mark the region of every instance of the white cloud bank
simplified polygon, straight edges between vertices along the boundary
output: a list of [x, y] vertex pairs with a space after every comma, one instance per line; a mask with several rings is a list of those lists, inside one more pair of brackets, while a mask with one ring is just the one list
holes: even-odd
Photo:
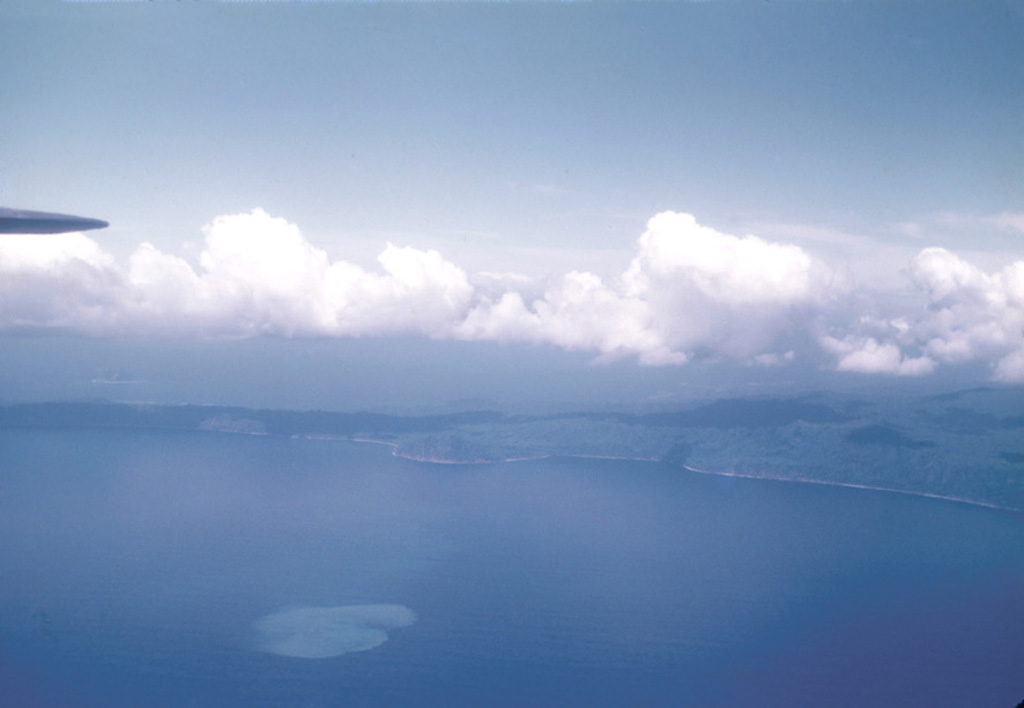
[[927, 355], [939, 361], [953, 363], [980, 359], [994, 362], [994, 378], [1005, 381], [1024, 381], [1024, 260], [1016, 262], [993, 274], [987, 274], [942, 248], [930, 248], [922, 251], [911, 265], [910, 274], [915, 284], [928, 294], [930, 302], [928, 311], [915, 328], [914, 335]]
[[799, 247], [749, 236], [737, 237], [701, 225], [689, 214], [666, 212], [654, 216], [639, 239], [633, 259], [619, 276], [609, 280], [587, 272], [572, 271], [534, 299], [522, 295], [520, 278], [471, 277], [436, 252], [387, 245], [374, 272], [329, 256], [304, 238], [295, 225], [257, 209], [250, 213], [218, 217], [204, 228], [205, 244], [195, 264], [144, 243], [121, 265], [86, 235], [0, 236], [0, 331], [59, 329], [98, 335], [146, 334], [204, 337], [350, 337], [413, 334], [441, 339], [523, 341], [593, 352], [606, 359], [634, 356], [643, 364], [682, 364], [694, 357], [725, 357], [755, 365], [774, 366], [827, 353], [839, 370], [904, 375], [930, 374], [938, 365], [981, 360], [992, 364], [995, 379], [1024, 382], [1024, 260], [990, 275], [943, 249], [924, 249], [909, 266], [911, 285], [928, 300], [928, 308], [883, 323], [863, 318], [847, 325], [837, 320], [851, 289], [837, 273]]
[[652, 218], [637, 245], [637, 252], [627, 270], [613, 282], [606, 282], [592, 273], [571, 272], [536, 301], [527, 304], [518, 292], [509, 292], [496, 301], [486, 299], [471, 310], [459, 329], [460, 337], [471, 339], [524, 340], [599, 352], [608, 358], [634, 354], [645, 364], [685, 363], [694, 354], [719, 354], [747, 360], [766, 353], [785, 357], [781, 344], [797, 331], [810, 326], [816, 313], [839, 292], [830, 271], [796, 246], [770, 243], [754, 237], [737, 238], [699, 225], [692, 215], [666, 212]]
[[913, 284], [927, 299], [927, 307], [910, 321], [906, 316], [882, 322], [863, 317], [853, 331], [840, 338], [827, 335], [822, 337], [822, 346], [836, 356], [838, 370], [907, 375], [930, 374], [938, 365], [982, 361], [991, 364], [994, 380], [1024, 383], [1024, 261], [1018, 261], [991, 275], [942, 248], [926, 248], [919, 253], [909, 266], [908, 273]]
[[306, 242], [296, 226], [257, 209], [248, 214], [219, 217], [204, 228], [206, 242], [199, 258], [199, 272], [182, 259], [162, 253], [149, 244], [142, 244], [131, 257], [126, 277], [132, 297], [125, 314], [140, 327], [195, 329], [211, 335], [242, 336], [265, 334], [288, 336], [361, 336], [411, 332], [433, 336], [449, 336], [474, 294], [464, 271], [446, 261], [436, 252], [389, 246], [377, 257], [383, 273], [372, 273], [345, 261], [331, 262], [324, 251]]

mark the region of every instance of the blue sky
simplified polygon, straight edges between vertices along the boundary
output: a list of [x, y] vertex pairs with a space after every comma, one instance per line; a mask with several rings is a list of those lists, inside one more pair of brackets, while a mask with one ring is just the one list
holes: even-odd
[[[441, 367], [445, 342], [516, 348], [518, 361], [565, 351], [567, 371], [599, 359], [610, 373], [632, 367], [658, 369], [640, 395], [654, 395], [711, 362], [745, 380], [752, 370], [780, 380], [806, 375], [942, 378], [974, 366], [981, 379], [1024, 382], [1024, 218], [1024, 11], [1020, 2], [384, 3], [71, 2], [6, 0], [0, 2], [0, 71], [5, 87], [0, 123], [0, 200], [10, 206], [64, 211], [107, 219], [111, 228], [77, 237], [0, 243], [0, 267], [6, 274], [0, 337], [9, 352], [79, 337], [114, 353], [139, 344], [197, 352], [202, 341], [290, 340], [296, 353], [313, 340], [429, 341]], [[12, 382], [0, 396], [31, 396]], [[8, 383], [25, 372], [9, 363]]]

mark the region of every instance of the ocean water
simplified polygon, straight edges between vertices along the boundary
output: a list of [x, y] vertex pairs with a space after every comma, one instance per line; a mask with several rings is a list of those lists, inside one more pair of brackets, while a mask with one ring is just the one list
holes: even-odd
[[220, 434], [25, 430], [0, 434], [0, 706], [69, 708], [395, 706], [859, 706], [870, 707], [1013, 706], [1024, 697], [1024, 519], [1011, 513], [892, 493], [699, 475], [651, 463], [580, 459], [554, 459], [492, 465], [433, 465], [394, 458], [386, 446]]

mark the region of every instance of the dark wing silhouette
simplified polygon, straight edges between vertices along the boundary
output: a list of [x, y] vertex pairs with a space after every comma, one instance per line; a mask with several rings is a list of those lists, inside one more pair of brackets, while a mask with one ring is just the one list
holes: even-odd
[[60, 233], [103, 228], [109, 226], [108, 222], [102, 220], [62, 214], [23, 210], [4, 208], [0, 207], [0, 233], [20, 233], [43, 234]]

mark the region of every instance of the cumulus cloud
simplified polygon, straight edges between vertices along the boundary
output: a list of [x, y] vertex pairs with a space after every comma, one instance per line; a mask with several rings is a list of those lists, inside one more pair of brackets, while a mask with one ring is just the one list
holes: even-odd
[[572, 271], [528, 306], [518, 292], [506, 292], [497, 302], [486, 300], [471, 311], [460, 328], [460, 336], [465, 339], [509, 341], [527, 341], [552, 344], [571, 350], [597, 351], [608, 358], [634, 354], [644, 363], [684, 363], [687, 354], [669, 350], [662, 337], [652, 326], [651, 317], [647, 303], [641, 299], [624, 294], [621, 288], [610, 286], [599, 277], [591, 273]]
[[1020, 363], [1024, 357], [1024, 261], [1018, 261], [993, 274], [987, 274], [945, 249], [929, 248], [921, 252], [911, 265], [910, 274], [915, 284], [927, 293], [930, 300], [928, 310], [916, 324], [914, 334], [925, 352], [940, 361], [952, 363], [974, 360], [994, 361], [994, 378], [1009, 381], [1024, 381]]
[[828, 335], [821, 338], [822, 347], [836, 357], [838, 370], [905, 375], [930, 374], [938, 365], [981, 361], [991, 364], [994, 380], [1024, 383], [1024, 261], [1018, 261], [991, 275], [944, 248], [926, 248], [915, 257], [907, 271], [912, 284], [926, 299], [927, 305], [919, 313], [886, 321], [863, 318], [843, 337]]
[[838, 358], [837, 370], [865, 373], [880, 373], [915, 376], [930, 373], [935, 369], [935, 362], [927, 356], [906, 357], [895, 343], [881, 343], [872, 337], [846, 336], [841, 340], [827, 335], [822, 338], [822, 346]]
[[389, 246], [377, 257], [383, 273], [372, 273], [345, 261], [331, 262], [324, 251], [306, 242], [296, 226], [257, 209], [250, 214], [221, 217], [205, 228], [206, 246], [199, 259], [202, 270], [197, 302], [219, 322], [235, 322], [243, 328], [241, 334], [268, 333], [287, 335], [312, 335], [355, 336], [408, 332], [436, 336], [447, 336], [451, 322], [460, 318], [473, 291], [464, 272], [435, 252]]
[[1024, 260], [990, 275], [945, 249], [924, 249], [908, 267], [909, 282], [928, 302], [923, 311], [880, 320], [863, 317], [846, 323], [842, 313], [850, 309], [849, 286], [835, 271], [797, 245], [723, 233], [702, 225], [688, 213], [666, 212], [653, 216], [638, 239], [633, 257], [613, 278], [575, 270], [545, 284], [518, 273], [483, 272], [471, 276], [437, 252], [387, 244], [373, 270], [331, 257], [305, 239], [296, 225], [255, 208], [252, 212], [218, 217], [203, 228], [204, 242], [197, 258], [188, 261], [145, 242], [122, 264], [84, 234], [0, 236], [0, 330], [60, 329], [95, 334], [158, 334], [199, 337], [351, 337], [411, 334], [436, 338], [536, 343], [596, 353], [601, 360], [630, 357], [649, 365], [682, 364], [696, 357], [727, 358], [757, 366], [781, 366], [826, 352], [841, 371], [903, 375], [925, 375], [941, 365], [976, 360], [991, 362], [995, 379], [1024, 381]]
[[655, 327], [673, 351], [695, 352], [711, 351], [745, 359], [761, 354], [782, 354], [786, 338], [809, 328], [816, 314], [842, 291], [833, 272], [796, 245], [769, 242], [753, 236], [737, 237], [701, 225], [689, 214], [665, 212], [652, 218], [638, 243], [638, 252], [622, 279], [627, 295], [647, 302]]
[[472, 339], [524, 339], [568, 348], [597, 351], [609, 358], [635, 354], [642, 364], [682, 364], [696, 354], [721, 354], [747, 360], [766, 355], [775, 362], [794, 358], [782, 345], [785, 339], [806, 328], [822, 306], [836, 295], [835, 279], [828, 269], [797, 246], [768, 242], [752, 236], [741, 238], [700, 226], [690, 214], [665, 212], [652, 218], [638, 241], [636, 255], [622, 275], [610, 283], [591, 273], [572, 272], [528, 305], [518, 293], [509, 292], [497, 300], [487, 300], [472, 310], [460, 330], [461, 337]]
[[102, 251], [95, 242], [79, 233], [40, 236], [31, 235], [6, 235], [0, 238], [0, 328], [70, 328], [82, 331], [101, 331], [114, 322], [126, 296], [123, 279], [112, 257]]
[[813, 259], [796, 245], [767, 242], [754, 236], [739, 238], [698, 224], [694, 216], [685, 213], [665, 212], [651, 218], [644, 233], [640, 238], [638, 252], [626, 274], [627, 281], [634, 291], [648, 290], [652, 281], [685, 280], [708, 299], [729, 304], [789, 304], [802, 302], [816, 295], [816, 276], [825, 275], [820, 266], [816, 274]]
[[250, 213], [219, 217], [204, 228], [205, 242], [196, 266], [143, 242], [122, 268], [92, 240], [81, 234], [46, 236], [5, 236], [0, 239], [0, 325], [45, 328], [57, 327], [94, 333], [110, 332], [185, 333], [202, 336], [358, 336], [409, 332], [437, 337], [448, 336], [469, 305], [473, 290], [465, 273], [435, 252], [388, 245], [378, 258], [380, 272], [370, 272], [345, 261], [330, 261], [325, 252], [306, 241], [295, 225], [257, 209]]

